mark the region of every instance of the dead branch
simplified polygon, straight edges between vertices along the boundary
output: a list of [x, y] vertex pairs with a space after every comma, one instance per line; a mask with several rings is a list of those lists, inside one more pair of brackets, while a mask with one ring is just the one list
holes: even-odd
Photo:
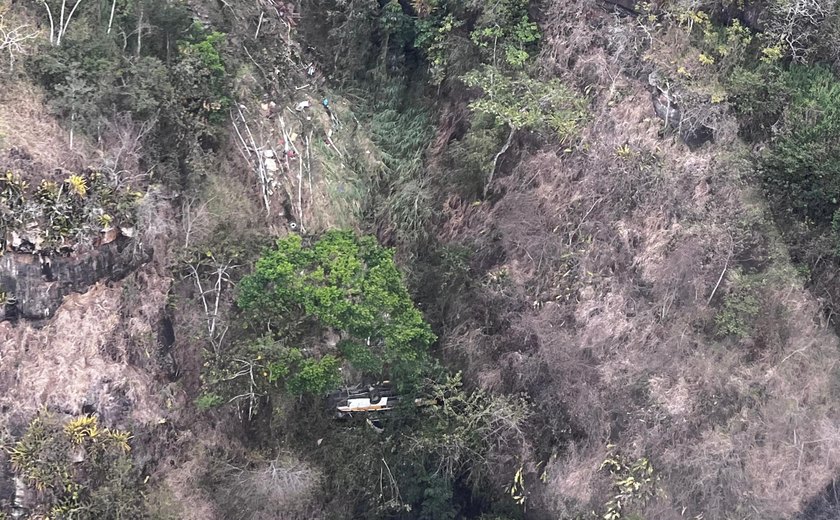
[[198, 263], [188, 265], [189, 270], [198, 291], [205, 314], [208, 340], [217, 359], [220, 355], [224, 338], [229, 327], [220, 325], [220, 317], [219, 310], [224, 287], [233, 283], [229, 275], [231, 270], [241, 267], [230, 262], [223, 263], [218, 262], [211, 256], [215, 270], [210, 274], [213, 284], [210, 288], [205, 289], [199, 269], [202, 266]]
[[[243, 147], [248, 153], [246, 159], [255, 171], [257, 175], [261, 190], [266, 213], [270, 215], [270, 202], [269, 195], [270, 179], [266, 168], [264, 155], [260, 146], [258, 146], [253, 134], [243, 113], [241, 105], [237, 105], [237, 110], [239, 119], [243, 126], [248, 139], [247, 143], [234, 118], [232, 117], [234, 128]], [[255, 161], [250, 160], [248, 157], [256, 157]]]
[[23, 25], [10, 29], [6, 28], [3, 24], [0, 24], [0, 51], [7, 51], [9, 58], [9, 71], [13, 70], [16, 57], [17, 56], [26, 54], [26, 49], [24, 43], [29, 40], [36, 38], [38, 34], [38, 31], [27, 32], [28, 25]]
[[486, 198], [490, 186], [493, 180], [499, 158], [508, 150], [511, 145], [516, 129], [511, 125], [509, 135], [506, 142], [502, 148], [495, 156], [493, 160], [489, 176], [487, 181], [484, 187], [483, 194], [483, 198]]

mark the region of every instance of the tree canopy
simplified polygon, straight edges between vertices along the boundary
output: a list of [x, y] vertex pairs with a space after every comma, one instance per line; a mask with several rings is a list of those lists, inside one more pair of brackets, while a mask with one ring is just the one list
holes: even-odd
[[[295, 323], [295, 327], [271, 331], [276, 336], [283, 336], [284, 343], [289, 344], [307, 335], [334, 332], [340, 337], [334, 352], [326, 353], [320, 348], [322, 360], [338, 357], [363, 373], [373, 375], [389, 375], [401, 381], [417, 380], [427, 364], [427, 351], [436, 338], [409, 296], [401, 274], [394, 263], [392, 250], [380, 246], [373, 237], [357, 235], [349, 231], [331, 231], [307, 245], [300, 236], [292, 235], [279, 241], [258, 260], [253, 273], [244, 278], [240, 285], [238, 304], [258, 326], [272, 328], [272, 324]], [[312, 360], [301, 360], [300, 365], [316, 373]], [[329, 361], [329, 368], [337, 370], [339, 364]], [[281, 375], [284, 369], [276, 367]]]

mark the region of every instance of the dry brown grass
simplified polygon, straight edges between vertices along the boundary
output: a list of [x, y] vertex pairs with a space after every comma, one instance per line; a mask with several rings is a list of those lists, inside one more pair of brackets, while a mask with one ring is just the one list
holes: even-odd
[[[44, 406], [77, 414], [82, 413], [83, 404], [93, 404], [108, 422], [116, 421], [122, 426], [128, 421], [151, 424], [166, 414], [152, 392], [154, 387], [148, 373], [131, 364], [132, 358], [144, 358], [155, 353], [154, 336], [151, 325], [157, 322], [141, 308], [162, 308], [166, 292], [166, 282], [149, 273], [149, 280], [139, 283], [138, 290], [144, 291], [126, 322], [121, 317], [120, 307], [124, 302], [122, 284], [111, 287], [97, 285], [84, 294], [75, 294], [67, 297], [51, 322], [39, 327], [26, 323], [13, 324], [9, 322], [0, 323], [0, 343], [2, 347], [0, 358], [0, 401], [10, 409], [33, 413]], [[148, 349], [145, 353], [133, 351], [138, 346]]]
[[42, 408], [73, 414], [86, 413], [85, 405], [93, 407], [103, 423], [129, 430], [133, 434], [132, 451], [151, 478], [145, 490], [157, 519], [201, 519], [228, 518], [216, 510], [213, 497], [200, 487], [199, 477], [207, 471], [209, 458], [197, 456], [209, 447], [230, 444], [226, 434], [211, 430], [198, 418], [183, 387], [165, 382], [158, 360], [160, 353], [158, 325], [167, 300], [171, 279], [157, 273], [154, 264], [147, 264], [141, 270], [114, 284], [98, 284], [85, 293], [68, 296], [51, 321], [42, 324], [0, 322], [0, 405], [6, 412], [0, 415], [0, 430], [25, 423]]
[[74, 137], [74, 147], [70, 148], [68, 131], [62, 127], [57, 119], [49, 113], [43, 92], [35, 86], [25, 82], [6, 83], [0, 95], [0, 156], [5, 156], [13, 148], [25, 151], [40, 166], [33, 173], [38, 177], [30, 179], [30, 183], [36, 183], [42, 178], [48, 178], [52, 171], [58, 168], [77, 171], [91, 165], [90, 161], [95, 157], [93, 146], [81, 135], [77, 133]]
[[[609, 54], [610, 42], [551, 24], [547, 38], [557, 46], [556, 52], [547, 51], [542, 59], [572, 66], [571, 79], [585, 76], [594, 84], [593, 118], [583, 136], [584, 147], [569, 155], [542, 149], [496, 181], [497, 202], [473, 206], [453, 198], [447, 202], [443, 236], [472, 246], [477, 274], [506, 272], [504, 284], [483, 284], [468, 294], [457, 308], [461, 318], [444, 339], [447, 355], [467, 365], [476, 382], [495, 389], [528, 391], [543, 408], [546, 424], [567, 422], [576, 433], [549, 467], [549, 483], [532, 491], [535, 507], [563, 517], [602, 507], [611, 492], [605, 475], [597, 471], [609, 441], [631, 457], [649, 456], [661, 478], [662, 493], [645, 507], [635, 506], [644, 518], [767, 519], [792, 518], [840, 472], [840, 419], [837, 390], [838, 340], [821, 320], [820, 307], [799, 279], [750, 179], [738, 143], [726, 139], [693, 152], [670, 137], [660, 138], [661, 122], [654, 116], [645, 76], [638, 81], [621, 74], [623, 55]], [[714, 320], [726, 299], [734, 293], [736, 268], [752, 272], [760, 287], [755, 330], [742, 339], [718, 336]], [[584, 2], [556, 3], [556, 10], [579, 12], [590, 28], [606, 29], [600, 34], [627, 34], [634, 31], [632, 20], [603, 19]], [[579, 18], [556, 24], [580, 24]]]

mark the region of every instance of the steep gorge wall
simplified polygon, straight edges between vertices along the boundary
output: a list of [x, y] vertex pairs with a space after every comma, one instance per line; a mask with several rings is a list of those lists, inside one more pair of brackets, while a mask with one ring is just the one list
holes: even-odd
[[53, 316], [65, 297], [71, 293], [80, 293], [102, 280], [119, 280], [151, 259], [151, 252], [132, 240], [118, 240], [83, 255], [66, 257], [58, 256], [51, 257], [9, 252], [0, 257], [0, 289], [7, 294], [7, 301], [0, 315], [0, 319], [12, 319], [18, 317], [26, 319], [45, 319]]

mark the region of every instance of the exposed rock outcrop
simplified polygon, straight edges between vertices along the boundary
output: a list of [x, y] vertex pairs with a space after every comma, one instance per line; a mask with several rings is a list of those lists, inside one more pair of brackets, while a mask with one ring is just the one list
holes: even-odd
[[67, 294], [83, 292], [100, 280], [119, 280], [151, 259], [151, 252], [130, 239], [120, 239], [84, 255], [70, 256], [43, 256], [10, 252], [0, 257], [0, 290], [6, 294], [8, 300], [0, 314], [0, 319], [24, 318], [29, 319], [51, 318]]
[[[662, 85], [664, 81], [658, 72], [654, 72], [649, 75], [648, 82], [651, 88], [654, 113], [665, 122], [666, 127], [671, 129], [678, 133], [680, 137], [690, 148], [695, 149], [706, 143], [714, 140], [715, 130], [708, 122], [714, 121], [719, 114], [720, 109], [707, 101], [699, 99], [687, 90], [672, 91], [672, 89]], [[691, 109], [686, 109], [685, 104], [692, 105]]]

